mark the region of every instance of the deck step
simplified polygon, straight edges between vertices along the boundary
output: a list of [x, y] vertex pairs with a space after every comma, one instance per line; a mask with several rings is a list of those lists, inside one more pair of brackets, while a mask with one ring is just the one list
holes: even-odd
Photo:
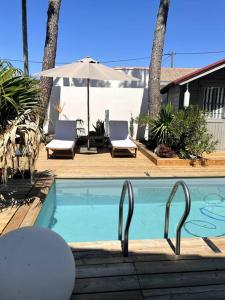
[[[76, 282], [71, 300], [75, 299], [82, 300], [108, 299], [125, 300], [159, 299], [163, 300], [170, 299], [189, 299], [224, 299], [225, 285], [225, 257], [224, 253], [215, 253], [202, 238], [183, 238], [181, 244], [181, 255], [175, 255], [167, 241], [163, 239], [155, 240], [150, 240], [130, 241], [129, 246], [130, 253], [129, 257], [122, 257], [121, 246], [119, 241], [92, 242], [84, 243], [70, 243], [76, 262]], [[219, 247], [223, 247], [224, 240], [216, 238], [215, 244]]]
[[[121, 252], [121, 243], [118, 241], [104, 241], [100, 242], [91, 242], [73, 243], [69, 243], [72, 250], [79, 258], [86, 257], [91, 250], [95, 256], [102, 255], [100, 256], [115, 255]], [[152, 239], [150, 240], [133, 240], [129, 241], [129, 256], [136, 255], [139, 253], [148, 255], [151, 254], [165, 254], [170, 255], [175, 254], [166, 239]], [[215, 253], [211, 247], [201, 238], [183, 238], [181, 241], [181, 255], [210, 255]], [[173, 244], [176, 242], [172, 239]]]

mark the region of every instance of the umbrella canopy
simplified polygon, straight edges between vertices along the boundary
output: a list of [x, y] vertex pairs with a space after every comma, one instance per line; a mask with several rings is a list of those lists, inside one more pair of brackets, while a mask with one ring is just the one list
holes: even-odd
[[79, 61], [59, 67], [54, 68], [43, 71], [39, 73], [40, 76], [51, 77], [73, 78], [82, 79], [87, 79], [87, 99], [88, 131], [88, 149], [90, 148], [89, 129], [90, 118], [89, 109], [89, 92], [90, 80], [102, 80], [133, 81], [137, 81], [138, 79], [109, 67], [99, 63], [95, 60], [90, 57], [85, 57]]
[[107, 80], [130, 81], [135, 81], [139, 79], [128, 75], [123, 72], [118, 71], [114, 69], [99, 63], [90, 57], [85, 57], [85, 58], [73, 63], [51, 69], [46, 70], [39, 73], [40, 76], [53, 77], [76, 78], [80, 79]]

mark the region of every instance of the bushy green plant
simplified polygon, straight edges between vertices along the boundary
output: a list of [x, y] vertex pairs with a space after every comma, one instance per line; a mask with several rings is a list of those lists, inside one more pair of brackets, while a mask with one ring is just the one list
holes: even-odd
[[197, 106], [191, 106], [183, 110], [180, 110], [175, 114], [173, 119], [170, 124], [170, 128], [169, 128], [171, 136], [171, 146], [177, 151], [178, 155], [185, 158], [189, 158], [193, 156], [202, 157], [203, 152], [210, 153], [215, 150], [216, 141], [214, 141], [212, 135], [208, 133], [205, 113]]
[[141, 116], [138, 120], [139, 124], [148, 124], [150, 132], [149, 139], [151, 144], [158, 146], [163, 144], [172, 148], [180, 157], [185, 158], [202, 157], [204, 152], [209, 153], [214, 152], [217, 142], [213, 140], [213, 136], [208, 132], [206, 120], [206, 114], [197, 106], [191, 106], [185, 109], [175, 112], [174, 106], [170, 103], [167, 104], [163, 105], [158, 116], [154, 119], [152, 119], [147, 116]]
[[146, 115], [143, 115], [137, 120], [140, 125], [146, 125], [146, 123], [149, 127], [149, 133], [150, 139], [154, 140], [157, 145], [162, 144], [169, 144], [171, 135], [170, 134], [170, 124], [174, 117], [174, 111], [175, 113], [174, 107], [172, 103], [168, 103], [164, 105], [162, 105], [162, 106], [158, 116], [157, 117], [153, 119]]
[[38, 86], [38, 82], [34, 79], [23, 75], [22, 71], [14, 67], [8, 62], [4, 61], [0, 61], [0, 133], [8, 123], [8, 121], [15, 119], [19, 115], [25, 111], [34, 108], [37, 104], [37, 97], [39, 90]]

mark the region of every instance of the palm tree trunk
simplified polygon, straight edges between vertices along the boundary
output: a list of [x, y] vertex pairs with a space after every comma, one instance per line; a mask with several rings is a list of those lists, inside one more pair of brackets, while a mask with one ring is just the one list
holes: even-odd
[[167, 19], [169, 10], [170, 0], [160, 0], [160, 3], [157, 18], [155, 30], [152, 50], [150, 66], [149, 67], [149, 80], [148, 91], [149, 111], [149, 115], [154, 118], [159, 112], [161, 104], [160, 87], [160, 81], [161, 69], [162, 59], [164, 44], [166, 29]]
[[[58, 29], [59, 11], [60, 13], [61, 0], [49, 0], [48, 4], [47, 21], [46, 36], [43, 61], [42, 70], [46, 70], [55, 67], [55, 63], [57, 47]], [[42, 126], [44, 121], [45, 115], [47, 110], [52, 88], [53, 80], [52, 78], [45, 77], [41, 77], [40, 84], [40, 102], [41, 105], [40, 122]]]
[[26, 0], [22, 0], [22, 26], [23, 44], [23, 51], [24, 69], [24, 74], [28, 76], [29, 74], [28, 56], [28, 47], [27, 30], [27, 15]]

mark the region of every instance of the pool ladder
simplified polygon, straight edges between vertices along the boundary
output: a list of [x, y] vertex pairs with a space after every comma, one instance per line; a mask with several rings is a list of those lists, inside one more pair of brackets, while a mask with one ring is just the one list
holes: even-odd
[[[134, 197], [132, 185], [130, 181], [126, 180], [123, 185], [120, 201], [119, 206], [119, 217], [118, 236], [118, 240], [120, 240], [121, 241], [123, 256], [128, 257], [128, 253], [129, 231], [130, 225], [132, 219], [134, 207]], [[122, 235], [123, 225], [123, 206], [125, 197], [127, 192], [128, 192], [128, 212], [124, 233], [124, 240]]]
[[[180, 180], [181, 181], [177, 181], [173, 187], [169, 197], [166, 205], [165, 222], [164, 233], [164, 237], [174, 249], [174, 251], [176, 255], [180, 255], [181, 235], [181, 231], [184, 224], [189, 214], [191, 206], [191, 199], [189, 189], [185, 182]], [[185, 198], [185, 209], [183, 214], [178, 224], [176, 231], [176, 246], [174, 247], [171, 241], [168, 237], [169, 226], [170, 210], [171, 203], [177, 191], [179, 186], [181, 186], [184, 192]]]
[[[164, 237], [168, 242], [173, 249], [176, 255], [180, 255], [181, 237], [181, 231], [184, 224], [189, 214], [191, 206], [191, 201], [190, 192], [188, 187], [184, 181], [180, 180], [175, 183], [169, 196], [168, 200], [166, 204], [165, 220], [164, 233]], [[118, 240], [121, 241], [123, 256], [127, 257], [128, 255], [129, 232], [130, 224], [132, 219], [134, 207], [134, 197], [132, 185], [130, 181], [126, 180], [123, 185], [119, 206], [119, 217], [118, 236]], [[180, 220], [176, 230], [176, 243], [175, 248], [171, 241], [168, 237], [169, 226], [170, 210], [171, 203], [179, 187], [180, 185], [183, 190], [185, 197], [185, 209], [183, 214]], [[122, 235], [123, 225], [123, 207], [125, 196], [128, 191], [128, 213], [124, 233], [124, 240]]]

